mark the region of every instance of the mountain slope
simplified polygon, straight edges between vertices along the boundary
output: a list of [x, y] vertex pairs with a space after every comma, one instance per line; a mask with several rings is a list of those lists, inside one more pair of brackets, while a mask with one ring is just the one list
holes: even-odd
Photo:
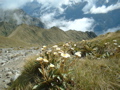
[[16, 24], [12, 24], [7, 22], [0, 22], [0, 36], [8, 36], [14, 31], [17, 26]]
[[86, 39], [84, 40], [96, 37], [96, 34], [92, 32], [84, 32], [72, 30], [68, 30], [70, 31], [66, 31], [67, 34], [72, 41], [77, 41], [82, 40]]
[[6, 37], [0, 36], [0, 48], [4, 48], [17, 47], [24, 47], [31, 46], [29, 44], [24, 42], [13, 39], [8, 38]]
[[101, 35], [89, 41], [94, 42], [96, 42], [94, 43], [100, 42], [101, 44], [102, 45], [106, 43], [106, 42], [109, 43], [111, 42], [114, 43], [113, 40], [117, 40], [117, 43], [120, 44], [120, 30], [119, 30], [115, 32], [110, 32], [104, 35]]
[[14, 32], [12, 32], [9, 36], [9, 38], [15, 38], [17, 40], [21, 40], [28, 43], [35, 44], [44, 45], [53, 44], [61, 42], [75, 41], [79, 41], [83, 39], [88, 39], [96, 37], [95, 33], [94, 35], [90, 34], [93, 36], [88, 35], [92, 32], [88, 32], [72, 31], [68, 31], [66, 32], [61, 30], [61, 29], [54, 27], [53, 27], [50, 29], [43, 29], [35, 26], [31, 26], [23, 24], [21, 25], [19, 25]]

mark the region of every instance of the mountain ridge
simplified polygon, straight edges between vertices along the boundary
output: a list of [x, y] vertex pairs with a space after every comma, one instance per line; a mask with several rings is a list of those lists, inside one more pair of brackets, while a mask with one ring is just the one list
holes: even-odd
[[[41, 44], [41, 45], [48, 44], [53, 44], [61, 42], [74, 41], [79, 41], [83, 39], [88, 39], [96, 37], [95, 33], [91, 38], [88, 34], [88, 32], [86, 33], [87, 32], [75, 31], [74, 32], [77, 32], [75, 33], [73, 33], [73, 36], [79, 37], [77, 39], [72, 37], [71, 35], [70, 36], [68, 32], [70, 31], [64, 31], [56, 27], [53, 27], [49, 29], [45, 29], [34, 26], [30, 26], [23, 24], [21, 25], [19, 25], [13, 33], [12, 32], [10, 36], [9, 34], [9, 38], [16, 38], [17, 40], [21, 40], [28, 43]], [[72, 33], [73, 31], [72, 30], [71, 33], [72, 35]], [[79, 35], [78, 33], [79, 32]]]
[[[14, 39], [18, 41], [27, 43], [33, 45], [45, 45], [54, 44], [62, 42], [67, 42], [71, 41], [75, 42], [76, 41], [80, 41], [84, 39], [87, 40], [85, 39], [90, 39], [96, 37], [95, 33], [91, 34], [91, 32], [84, 32], [72, 30], [68, 31], [64, 31], [56, 27], [53, 27], [49, 29], [44, 29], [37, 26], [22, 24], [20, 25], [18, 25], [13, 29], [12, 30], [6, 37], [13, 40]], [[1, 24], [0, 28], [3, 27]], [[0, 32], [0, 36], [2, 36], [3, 32], [2, 35]], [[4, 32], [7, 33], [7, 30]], [[8, 23], [7, 23], [8, 25], [10, 24]], [[91, 36], [89, 35], [90, 33], [91, 35]], [[0, 30], [1, 32], [1, 28]], [[4, 34], [3, 36], [5, 36]]]

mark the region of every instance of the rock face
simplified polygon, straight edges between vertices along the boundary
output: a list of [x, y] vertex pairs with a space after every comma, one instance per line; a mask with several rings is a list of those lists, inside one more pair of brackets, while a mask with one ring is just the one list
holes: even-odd
[[23, 68], [23, 66], [27, 57], [28, 55], [28, 57], [34, 53], [34, 54], [38, 54], [40, 51], [40, 49], [36, 50], [34, 48], [26, 49], [20, 49], [22, 50], [17, 49], [17, 50], [14, 48], [4, 48], [0, 49], [2, 52], [0, 54], [0, 90], [3, 90], [9, 86], [12, 82], [13, 81], [17, 79], [21, 73], [21, 71]]

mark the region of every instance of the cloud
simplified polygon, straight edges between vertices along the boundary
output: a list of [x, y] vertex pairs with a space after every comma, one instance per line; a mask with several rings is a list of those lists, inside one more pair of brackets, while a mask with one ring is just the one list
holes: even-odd
[[58, 13], [63, 13], [65, 9], [61, 6], [66, 5], [68, 5], [66, 6], [72, 5], [76, 3], [83, 1], [81, 0], [35, 0], [37, 1], [42, 5], [41, 10], [45, 10], [44, 11], [49, 9], [51, 8], [55, 8], [60, 12]]
[[108, 1], [110, 0], [106, 0], [106, 3], [110, 2]]
[[[120, 8], [120, 5], [119, 0], [118, 1], [115, 5], [111, 5], [107, 7], [104, 5], [100, 7], [98, 7], [97, 8], [96, 3], [99, 3], [99, 0], [36, 0], [36, 1], [40, 3], [42, 7], [41, 10], [43, 11], [44, 9], [44, 11], [49, 9], [51, 8], [55, 8], [60, 12], [58, 13], [63, 13], [65, 9], [61, 6], [65, 5], [69, 6], [67, 5], [71, 5], [81, 2], [87, 2], [87, 3], [83, 9], [82, 9], [85, 14], [90, 13], [94, 14], [101, 13], [106, 13], [113, 10], [118, 9]], [[2, 7], [2, 8], [7, 9], [14, 9], [19, 8], [23, 6], [28, 2], [33, 2], [34, 0], [0, 0], [0, 3]], [[110, 2], [108, 1], [110, 0], [105, 0], [106, 3]]]
[[109, 29], [105, 32], [103, 33], [114, 32], [118, 30], [120, 30], [120, 26], [112, 28]]
[[24, 5], [28, 2], [32, 0], [0, 0], [1, 4], [1, 7], [6, 10], [10, 9], [14, 9], [19, 8]]
[[12, 14], [14, 15], [14, 19], [17, 21], [17, 25], [21, 24], [23, 22], [21, 18], [23, 16], [19, 17], [21, 16], [16, 14], [16, 13]]
[[[36, 0], [38, 2], [43, 6], [41, 7], [45, 9], [48, 8], [52, 8], [50, 7], [54, 8], [52, 7], [59, 9], [61, 11], [63, 11], [62, 6], [63, 5], [69, 5], [77, 3], [81, 1], [82, 0]], [[28, 2], [33, 2], [34, 0], [0, 0], [0, 4], [2, 4], [2, 8], [7, 9], [5, 10], [10, 9], [14, 9], [19, 8], [26, 4]]]
[[41, 19], [45, 24], [47, 28], [52, 28], [50, 27], [56, 26], [65, 31], [70, 30], [85, 31], [83, 32], [88, 31], [93, 31], [94, 25], [94, 21], [95, 23], [94, 19], [90, 18], [86, 18], [76, 19], [74, 21], [68, 20], [63, 19], [65, 18], [55, 19], [54, 16], [56, 15], [55, 11], [54, 13], [48, 14], [42, 16]]
[[89, 13], [89, 11], [93, 6], [94, 5], [95, 5], [98, 0], [85, 0], [83, 1], [88, 3], [85, 5], [85, 6], [82, 10], [85, 14]]
[[82, 32], [89, 31], [93, 31], [94, 25], [94, 19], [86, 18], [80, 18], [82, 19], [77, 19], [73, 21], [63, 21], [62, 24], [64, 24], [60, 26], [61, 29], [66, 30], [70, 30], [71, 28], [71, 30], [84, 31]]
[[94, 14], [105, 13], [109, 13], [107, 12], [112, 11], [116, 9], [120, 9], [120, 3], [118, 3], [114, 5], [111, 5], [107, 7], [104, 5], [103, 5], [100, 7], [93, 6], [90, 10], [90, 13]]
[[[97, 5], [99, 2], [99, 0], [83, 0], [83, 2], [87, 2], [87, 3], [83, 9], [81, 10], [85, 13], [83, 14], [89, 14], [89, 13], [93, 14], [106, 13], [107, 13], [114, 10], [119, 9], [120, 9], [120, 0], [117, 1], [117, 0], [116, 1], [116, 4], [114, 4], [107, 6], [103, 5], [99, 7], [97, 7]], [[105, 0], [105, 3], [102, 4], [108, 3], [111, 2], [109, 0]]]

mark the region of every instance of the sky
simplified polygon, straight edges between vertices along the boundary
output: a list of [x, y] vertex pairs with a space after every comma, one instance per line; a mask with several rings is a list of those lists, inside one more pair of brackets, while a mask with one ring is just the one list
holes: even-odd
[[[118, 9], [120, 8], [120, 0], [117, 0], [119, 1], [115, 4], [112, 4], [112, 5], [105, 7], [107, 6], [103, 5], [99, 7], [96, 6], [96, 3], [100, 0], [35, 0], [37, 1], [41, 4], [43, 5], [41, 6], [45, 9], [52, 7], [54, 7], [58, 9], [59, 11], [60, 13], [60, 11], [63, 12], [64, 10], [62, 7], [62, 5], [72, 5], [76, 3], [83, 2], [87, 2], [88, 4], [83, 8], [83, 12], [86, 13], [98, 14], [99, 13], [106, 13], [113, 10]], [[21, 8], [19, 7], [23, 6], [28, 2], [33, 2], [34, 0], [0, 0], [0, 3], [4, 5], [1, 6], [5, 9], [10, 9]], [[109, 3], [110, 0], [105, 0], [106, 3]]]
[[[109, 5], [110, 6], [100, 5], [102, 6], [97, 6], [97, 4], [99, 0], [35, 0], [42, 5], [41, 8], [40, 12], [42, 13], [42, 16], [40, 17], [43, 22], [44, 23], [46, 24], [46, 28], [51, 28], [53, 26], [57, 26], [62, 29], [66, 31], [66, 30], [70, 30], [70, 29], [74, 30], [83, 31], [93, 31], [93, 30], [95, 26], [95, 20], [92, 18], [87, 18], [85, 17], [73, 20], [66, 20], [64, 17], [59, 19], [55, 19], [55, 16], [58, 15], [63, 14], [66, 8], [63, 8], [63, 5], [70, 6], [71, 6], [77, 3], [87, 2], [87, 3], [82, 9], [83, 13], [86, 14], [102, 14], [107, 13], [114, 10], [119, 9], [120, 9], [120, 0], [117, 1], [117, 3]], [[4, 10], [20, 8], [24, 6], [28, 2], [33, 2], [33, 0], [0, 0], [0, 4], [1, 6]], [[50, 8], [56, 8], [54, 12], [54, 10], [50, 12], [45, 12], [50, 10]], [[106, 5], [110, 0], [104, 0]], [[109, 31], [111, 30], [112, 31], [110, 28]], [[117, 27], [113, 28], [114, 29]]]

